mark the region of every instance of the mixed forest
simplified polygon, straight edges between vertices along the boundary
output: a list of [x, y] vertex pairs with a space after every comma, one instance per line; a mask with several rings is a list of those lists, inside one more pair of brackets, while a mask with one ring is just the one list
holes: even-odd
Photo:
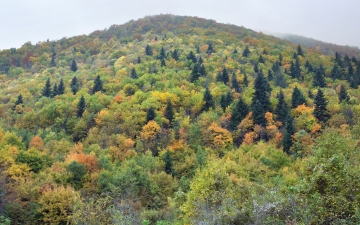
[[84, 35], [54, 41], [50, 40], [33, 44], [29, 42], [20, 47], [0, 51], [0, 224], [74, 224], [78, 225], [117, 224], [169, 225], [174, 224], [360, 224], [360, 218], [360, 79], [360, 62], [358, 58], [336, 52], [332, 55], [325, 55], [318, 50], [302, 46], [241, 27], [193, 17], [162, 15], [148, 17]]

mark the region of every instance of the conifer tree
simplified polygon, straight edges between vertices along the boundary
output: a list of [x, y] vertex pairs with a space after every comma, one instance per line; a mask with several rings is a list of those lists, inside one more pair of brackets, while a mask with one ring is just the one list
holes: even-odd
[[250, 55], [250, 51], [248, 47], [249, 46], [246, 46], [242, 54], [243, 57], [248, 57]]
[[169, 120], [170, 124], [171, 124], [174, 118], [174, 111], [173, 106], [169, 98], [167, 101], [167, 105], [165, 109], [164, 116], [165, 118]]
[[51, 97], [52, 93], [51, 87], [50, 78], [48, 78], [45, 85], [44, 89], [42, 91], [42, 96], [49, 97]]
[[255, 63], [253, 67], [255, 73], [258, 73], [259, 72], [258, 63]]
[[264, 76], [261, 70], [260, 71], [255, 79], [254, 86], [255, 92], [253, 98], [253, 106], [257, 99], [258, 100], [262, 106], [264, 110], [264, 113], [268, 111], [270, 111], [270, 100], [269, 100], [271, 89], [269, 84], [267, 80]]
[[321, 67], [317, 69], [316, 68], [315, 75], [313, 81], [313, 86], [316, 87], [325, 87], [326, 85], [324, 76], [323, 69], [321, 69]]
[[284, 95], [281, 89], [280, 92], [277, 96], [278, 102], [276, 106], [275, 112], [277, 116], [277, 120], [285, 124], [287, 118], [289, 114], [288, 108], [286, 104]]
[[145, 54], [149, 56], [152, 56], [153, 54], [152, 48], [148, 45], [145, 47]]
[[269, 68], [268, 71], [268, 77], [267, 77], [269, 81], [272, 81], [273, 79], [273, 74], [271, 70]]
[[53, 89], [51, 98], [52, 97], [54, 97], [58, 95], [58, 88], [57, 83], [55, 83]]
[[297, 55], [303, 56], [304, 58], [304, 54], [302, 49], [300, 45], [298, 45], [297, 50]]
[[336, 79], [342, 79], [341, 74], [340, 72], [337, 64], [334, 64], [334, 65], [331, 71], [331, 77], [334, 82], [335, 80]]
[[203, 110], [206, 111], [207, 111], [211, 108], [214, 108], [214, 103], [213, 96], [212, 96], [210, 91], [207, 87], [206, 90], [205, 89], [203, 100], [206, 103], [203, 106]]
[[283, 73], [282, 73], [280, 69], [279, 69], [275, 71], [274, 80], [275, 85], [280, 87], [282, 88], [286, 88], [288, 85], [285, 77]]
[[198, 60], [198, 63], [199, 65], [203, 63], [203, 60], [201, 56], [200, 56]]
[[265, 61], [261, 54], [260, 54], [258, 62], [261, 63], [265, 63]]
[[194, 64], [194, 66], [191, 73], [190, 78], [190, 82], [194, 83], [195, 81], [199, 79], [200, 75], [201, 75], [199, 70], [200, 70], [199, 66], [198, 64]]
[[241, 91], [240, 85], [236, 77], [236, 75], [237, 74], [233, 73], [232, 78], [232, 88], [238, 93], [242, 92]]
[[239, 124], [246, 116], [249, 112], [249, 109], [245, 102], [241, 99], [240, 97], [238, 101], [232, 109], [232, 110], [230, 121], [230, 125], [232, 130], [236, 129], [236, 128]]
[[243, 82], [246, 87], [248, 87], [248, 82], [247, 75], [245, 72]]
[[295, 132], [295, 128], [293, 124], [293, 120], [289, 115], [286, 121], [283, 137], [283, 142], [282, 140], [283, 148], [284, 152], [290, 155], [290, 149], [293, 144], [292, 136]]
[[56, 61], [55, 63], [56, 54], [57, 53], [53, 52], [52, 57], [50, 63], [50, 67], [56, 67]]
[[225, 112], [227, 106], [226, 97], [225, 95], [221, 95], [220, 101], [220, 105], [224, 112]]
[[135, 68], [132, 68], [130, 76], [130, 78], [135, 79], [137, 79], [138, 78]]
[[65, 85], [63, 80], [61, 77], [60, 82], [57, 90], [57, 94], [61, 95], [65, 93]]
[[292, 95], [292, 108], [295, 108], [300, 105], [305, 104], [306, 104], [306, 99], [299, 89], [296, 86], [293, 90]]
[[226, 95], [222, 95], [220, 101], [220, 105], [222, 108], [224, 112], [226, 108], [230, 105], [231, 105], [232, 101], [233, 101], [233, 97], [230, 91], [228, 91]]
[[194, 63], [198, 62], [197, 61], [196, 57], [192, 51], [189, 51], [191, 52], [187, 55], [187, 59], [192, 61]]
[[23, 99], [22, 94], [19, 94], [16, 101], [15, 102], [13, 107], [12, 108], [13, 112], [15, 110], [17, 105], [23, 105]]
[[314, 102], [315, 108], [313, 113], [316, 118], [321, 122], [327, 122], [327, 121], [330, 117], [330, 115], [327, 110], [327, 103], [328, 103], [321, 89], [318, 89], [318, 92], [316, 96], [315, 97]]
[[165, 154], [163, 156], [163, 160], [165, 164], [165, 172], [170, 175], [174, 176], [175, 175], [173, 167], [173, 160], [169, 151], [168, 149]]
[[140, 64], [141, 63], [141, 59], [139, 55], [137, 61], [137, 64]]
[[151, 107], [147, 110], [146, 120], [147, 124], [148, 122], [155, 119], [156, 115], [155, 111], [154, 111], [153, 107]]
[[71, 84], [71, 90], [74, 95], [77, 93], [79, 85], [77, 79], [75, 75], [72, 79], [70, 86]]
[[162, 47], [160, 51], [159, 59], [161, 60], [166, 58], [166, 54], [164, 48]]
[[159, 61], [161, 61], [161, 67], [165, 67], [166, 65], [165, 59], [163, 58]]
[[229, 77], [228, 72], [225, 66], [222, 71], [222, 82], [223, 80], [224, 84], [227, 84], [229, 81]]
[[262, 54], [267, 55], [268, 53], [266, 49], [264, 48], [262, 52]]
[[265, 112], [266, 112], [263, 106], [259, 100], [255, 98], [252, 104], [252, 117], [255, 125], [256, 124], [265, 127], [267, 123], [267, 121], [264, 116], [265, 116]]
[[207, 54], [210, 55], [210, 54], [215, 52], [211, 43], [209, 43], [207, 51]]
[[308, 97], [311, 99], [315, 98], [314, 97], [312, 92], [309, 88], [308, 93]]
[[196, 53], [199, 54], [200, 54], [200, 47], [198, 45], [196, 48]]
[[78, 104], [77, 111], [77, 117], [82, 117], [83, 114], [85, 110], [86, 106], [86, 104], [84, 96], [82, 95]]
[[103, 87], [103, 83], [100, 78], [100, 75], [98, 75], [95, 80], [94, 83], [93, 90], [93, 94], [94, 94], [99, 91], [102, 91]]
[[237, 54], [238, 52], [239, 51], [235, 48], [233, 52], [233, 54]]
[[354, 76], [354, 70], [350, 62], [348, 65], [346, 76], [346, 78], [349, 82], [350, 83]]
[[349, 102], [350, 98], [346, 90], [344, 85], [341, 85], [340, 87], [340, 91], [338, 95], [339, 101], [341, 102], [345, 101], [346, 103]]
[[73, 58], [71, 64], [70, 69], [74, 72], [76, 72], [78, 68], [75, 58]]
[[175, 49], [172, 53], [172, 58], [176, 61], [180, 60], [179, 59], [179, 55], [177, 49]]
[[[282, 63], [283, 57], [281, 53], [279, 55], [278, 62], [279, 66], [282, 66]], [[275, 72], [275, 71], [274, 70], [274, 72]]]
[[199, 72], [202, 77], [205, 77], [206, 75], [206, 70], [204, 66], [205, 65], [201, 65], [199, 69]]

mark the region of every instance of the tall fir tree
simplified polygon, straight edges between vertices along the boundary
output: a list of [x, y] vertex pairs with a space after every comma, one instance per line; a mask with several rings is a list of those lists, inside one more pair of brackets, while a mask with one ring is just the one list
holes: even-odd
[[50, 67], [56, 67], [56, 63], [55, 58], [56, 58], [56, 54], [57, 53], [53, 52], [52, 57], [50, 63]]
[[232, 88], [238, 93], [242, 92], [241, 91], [240, 85], [236, 77], [236, 75], [237, 74], [233, 73], [232, 78]]
[[52, 93], [52, 97], [54, 97], [58, 95], [58, 88], [57, 83], [55, 83], [53, 88], [52, 91], [53, 89]]
[[215, 52], [213, 47], [211, 43], [209, 43], [207, 51], [207, 54], [210, 55], [210, 54]]
[[76, 58], [73, 58], [71, 63], [70, 68], [73, 72], [76, 72], [78, 69], [77, 63], [75, 59]]
[[204, 66], [205, 65], [201, 65], [199, 69], [199, 72], [202, 77], [205, 77], [206, 75], [206, 70]]
[[86, 104], [84, 96], [82, 95], [79, 101], [77, 109], [77, 117], [82, 117], [84, 112], [86, 108]]
[[267, 77], [269, 81], [272, 81], [274, 77], [273, 74], [272, 70], [268, 69], [268, 76]]
[[249, 46], [246, 46], [242, 54], [243, 57], [248, 57], [250, 55], [250, 51], [248, 47]]
[[238, 101], [232, 109], [230, 121], [230, 126], [233, 131], [246, 116], [249, 112], [249, 109], [245, 102], [240, 97]]
[[177, 61], [179, 60], [179, 54], [177, 49], [175, 49], [172, 53], [172, 55], [171, 55], [174, 60]]
[[267, 125], [267, 121], [265, 117], [265, 114], [266, 112], [262, 104], [258, 99], [254, 99], [252, 105], [252, 116], [254, 124], [256, 124], [265, 127]]
[[190, 82], [194, 83], [197, 79], [198, 80], [201, 75], [200, 73], [200, 69], [198, 64], [194, 64], [194, 66], [191, 72], [190, 78]]
[[141, 63], [141, 59], [139, 55], [137, 59], [137, 64], [140, 64]]
[[303, 57], [304, 57], [304, 53], [300, 45], [298, 45], [297, 50], [297, 55], [299, 55]]
[[275, 71], [274, 80], [275, 85], [278, 86], [282, 88], [286, 88], [288, 86], [287, 81], [284, 75], [280, 69], [279, 69]]
[[336, 79], [342, 79], [342, 75], [341, 72], [340, 72], [337, 64], [334, 64], [334, 65], [331, 71], [331, 77], [334, 82]]
[[71, 84], [70, 85], [72, 93], [75, 95], [78, 91], [79, 86], [76, 76], [74, 76], [71, 81]]
[[228, 72], [225, 66], [222, 71], [222, 82], [223, 80], [224, 84], [227, 84], [229, 81], [229, 77]]
[[132, 68], [130, 75], [130, 78], [135, 79], [137, 79], [138, 78], [135, 68]]
[[159, 59], [162, 60], [160, 59], [165, 59], [166, 58], [166, 54], [164, 48], [162, 47], [160, 51]]
[[166, 173], [173, 176], [173, 178], [175, 174], [174, 171], [173, 164], [173, 160], [171, 155], [168, 149], [165, 154], [163, 156], [163, 160], [165, 164], [165, 168], [164, 168]]
[[320, 66], [320, 68], [317, 68], [315, 72], [315, 75], [313, 79], [313, 86], [316, 87], [324, 87], [326, 86], [323, 70]]
[[194, 63], [198, 62], [197, 61], [196, 57], [192, 51], [189, 51], [191, 52], [187, 55], [187, 59], [192, 61]]
[[156, 115], [155, 111], [154, 111], [153, 107], [151, 107], [147, 110], [146, 120], [147, 124], [148, 122], [155, 119]]
[[279, 66], [282, 66], [282, 62], [283, 58], [282, 54], [280, 53], [278, 58], [278, 62]]
[[145, 50], [145, 54], [148, 56], [152, 56], [153, 54], [152, 47], [151, 49], [150, 45], [146, 45]]
[[293, 144], [292, 135], [294, 135], [295, 131], [295, 128], [293, 124], [293, 120], [289, 115], [286, 121], [285, 126], [282, 143], [284, 152], [288, 154], [289, 155], [291, 154], [290, 149]]
[[15, 111], [17, 105], [23, 105], [23, 98], [22, 94], [19, 94], [16, 101], [15, 102], [13, 107], [12, 108], [13, 111]]
[[255, 80], [254, 85], [255, 92], [253, 98], [253, 104], [258, 100], [262, 106], [264, 110], [264, 113], [268, 111], [271, 111], [270, 106], [270, 100], [269, 100], [271, 89], [269, 84], [267, 80], [264, 76], [261, 70], [258, 74], [258, 75]]
[[63, 80], [61, 77], [60, 82], [57, 90], [57, 94], [60, 95], [64, 94], [65, 92], [65, 85]]
[[297, 87], [296, 86], [293, 90], [292, 95], [292, 99], [291, 104], [292, 102], [292, 108], [297, 108], [297, 106], [304, 104], [306, 104], [306, 99], [305, 97]]
[[51, 87], [50, 78], [48, 78], [45, 84], [45, 86], [43, 90], [42, 91], [42, 96], [49, 97], [51, 97], [52, 93]]
[[265, 61], [261, 54], [259, 56], [259, 60], [258, 61], [259, 63], [263, 63], [264, 65]]
[[221, 95], [220, 101], [220, 105], [224, 112], [225, 112], [227, 106], [226, 97], [225, 95]]
[[99, 91], [102, 91], [103, 87], [103, 83], [100, 78], [100, 75], [98, 75], [95, 80], [94, 82], [93, 89], [93, 94], [94, 94]]
[[330, 117], [330, 115], [327, 110], [327, 103], [328, 103], [321, 89], [318, 89], [317, 95], [315, 96], [314, 103], [315, 106], [313, 114], [317, 119], [318, 121], [323, 122], [327, 122]]
[[244, 73], [244, 77], [243, 82], [246, 87], [248, 87], [248, 80], [247, 75], [248, 74]]
[[287, 105], [285, 101], [285, 98], [283, 93], [281, 89], [279, 93], [277, 96], [278, 102], [275, 109], [275, 114], [276, 112], [277, 117], [276, 117], [278, 121], [282, 122], [282, 124], [285, 124], [286, 120], [289, 115], [289, 111]]
[[339, 100], [340, 102], [344, 102], [348, 103], [350, 99], [350, 98], [346, 90], [344, 85], [341, 85], [340, 87], [340, 91], [338, 95]]
[[173, 121], [174, 117], [174, 111], [173, 106], [169, 98], [167, 101], [167, 105], [165, 109], [164, 116], [168, 121], [169, 119], [170, 125]]
[[161, 67], [165, 67], [166, 65], [165, 59], [163, 57], [160, 61], [161, 63]]
[[203, 106], [203, 110], [206, 111], [207, 111], [211, 108], [214, 108], [215, 107], [213, 97], [209, 89], [207, 87], [206, 90], [205, 89], [203, 100], [206, 103]]

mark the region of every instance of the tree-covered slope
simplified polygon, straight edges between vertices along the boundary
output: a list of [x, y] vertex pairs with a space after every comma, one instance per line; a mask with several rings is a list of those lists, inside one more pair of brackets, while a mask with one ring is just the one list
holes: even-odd
[[297, 45], [241, 27], [198, 18], [167, 15], [159, 15], [133, 21], [91, 34], [35, 44], [27, 43], [18, 49], [0, 51], [0, 92], [0, 179], [0, 215], [0, 223], [23, 224], [356, 224], [360, 221], [358, 207], [360, 199], [359, 165], [360, 110], [359, 105], [360, 61], [337, 53], [335, 57], [323, 55], [318, 51]]

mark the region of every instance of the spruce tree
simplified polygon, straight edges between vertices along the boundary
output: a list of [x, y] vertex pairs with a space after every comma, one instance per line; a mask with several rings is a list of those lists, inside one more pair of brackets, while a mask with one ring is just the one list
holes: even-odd
[[177, 49], [175, 49], [172, 53], [172, 58], [176, 61], [180, 60], [179, 59], [179, 55]]
[[207, 51], [207, 54], [210, 55], [210, 54], [215, 52], [211, 43], [209, 43]]
[[261, 63], [265, 63], [265, 61], [261, 54], [260, 54], [258, 62]]
[[222, 82], [223, 80], [224, 84], [227, 84], [229, 81], [229, 77], [228, 72], [225, 66], [222, 71]]
[[278, 62], [279, 66], [282, 66], [282, 62], [283, 58], [282, 54], [280, 53], [278, 58]]
[[52, 93], [51, 88], [50, 78], [48, 78], [45, 85], [44, 89], [42, 91], [42, 96], [49, 97], [51, 97]]
[[70, 83], [72, 93], [75, 95], [77, 93], [79, 86], [76, 76], [74, 76], [71, 81], [71, 85]]
[[57, 90], [57, 94], [61, 95], [64, 94], [65, 90], [65, 85], [63, 80], [61, 77], [60, 82]]
[[262, 52], [262, 54], [267, 55], [268, 53], [266, 49], [264, 48]]
[[288, 85], [286, 79], [284, 75], [280, 69], [279, 69], [275, 71], [274, 80], [275, 85], [280, 87], [282, 88], [286, 88]]
[[242, 92], [241, 91], [240, 85], [236, 77], [235, 73], [233, 73], [232, 78], [232, 88], [238, 93]]
[[272, 81], [273, 79], [273, 74], [271, 70], [269, 68], [268, 71], [268, 77], [267, 77], [269, 81]]
[[162, 60], [160, 59], [165, 59], [166, 58], [166, 54], [164, 48], [162, 47], [160, 51], [159, 59]]
[[56, 67], [56, 61], [55, 63], [56, 54], [57, 53], [53, 52], [52, 57], [50, 63], [50, 67]]
[[148, 122], [155, 119], [156, 115], [155, 111], [154, 111], [153, 107], [151, 107], [147, 110], [146, 120], [147, 124]]
[[306, 104], [306, 99], [299, 89], [296, 86], [293, 90], [292, 95], [292, 108], [297, 108], [297, 106], [304, 104]]
[[171, 124], [174, 118], [174, 111], [173, 106], [169, 98], [167, 101], [167, 105], [165, 109], [164, 116], [168, 121], [169, 119], [170, 124]]
[[130, 76], [130, 78], [135, 79], [137, 79], [138, 78], [135, 68], [132, 68]]
[[315, 98], [314, 97], [312, 92], [309, 88], [308, 93], [308, 97], [311, 99]]
[[141, 63], [141, 59], [139, 55], [137, 61], [137, 64], [140, 64]]
[[281, 89], [280, 92], [277, 96], [278, 102], [276, 106], [275, 112], [277, 116], [277, 120], [285, 124], [287, 118], [289, 114], [288, 108], [286, 104], [284, 95]]
[[270, 111], [270, 100], [269, 100], [271, 89], [269, 84], [267, 80], [264, 76], [261, 70], [258, 74], [258, 75], [255, 80], [254, 85], [255, 92], [253, 98], [253, 104], [258, 100], [262, 106], [264, 110], [264, 113], [268, 111]]
[[321, 89], [318, 89], [318, 92], [316, 96], [315, 97], [314, 102], [315, 108], [313, 113], [317, 120], [321, 122], [327, 122], [327, 121], [330, 117], [330, 115], [327, 110], [327, 103], [328, 103]]
[[199, 65], [203, 63], [203, 60], [201, 56], [200, 56], [198, 60], [198, 63]]
[[331, 77], [334, 82], [336, 79], [342, 79], [342, 77], [337, 64], [334, 64], [334, 65], [331, 71]]
[[77, 117], [82, 117], [83, 114], [85, 110], [86, 106], [86, 104], [84, 96], [82, 95], [78, 104], [77, 111]]
[[166, 65], [165, 59], [163, 58], [159, 61], [161, 61], [161, 67], [165, 67]]
[[248, 47], [249, 46], [246, 46], [242, 54], [243, 57], [248, 57], [250, 55], [250, 51]]
[[293, 119], [289, 116], [286, 121], [283, 137], [283, 141], [282, 142], [284, 152], [290, 155], [290, 149], [293, 144], [292, 136], [295, 132], [295, 128], [293, 124]]
[[248, 82], [247, 75], [245, 72], [243, 82], [246, 87], [248, 87]]
[[225, 112], [227, 106], [226, 97], [225, 95], [221, 95], [220, 101], [220, 105], [224, 112]]
[[194, 66], [191, 73], [190, 78], [190, 82], [194, 83], [197, 79], [198, 80], [201, 75], [200, 73], [200, 69], [198, 64], [194, 64]]
[[58, 88], [57, 83], [55, 83], [53, 88], [52, 91], [53, 89], [52, 93], [52, 97], [54, 97], [58, 95]]
[[315, 74], [313, 81], [313, 86], [316, 87], [325, 87], [326, 85], [324, 76], [323, 69], [321, 69], [321, 67], [316, 69]]
[[233, 54], [237, 54], [238, 52], [236, 48], [235, 48], [233, 52]]
[[214, 108], [214, 103], [213, 96], [212, 96], [210, 91], [207, 87], [206, 90], [205, 89], [203, 100], [206, 103], [203, 106], [203, 110], [206, 111], [207, 111], [211, 108]]
[[297, 55], [300, 55], [304, 57], [304, 54], [302, 49], [300, 45], [298, 45], [297, 50]]
[[259, 71], [258, 64], [256, 61], [253, 67], [255, 73], [258, 73]]
[[165, 154], [163, 156], [163, 160], [165, 164], [165, 172], [170, 175], [174, 176], [175, 175], [173, 167], [173, 160], [169, 151], [168, 149]]
[[103, 87], [103, 84], [100, 78], [100, 75], [98, 75], [95, 80], [94, 83], [93, 90], [93, 94], [94, 94], [99, 91], [102, 91]]
[[198, 62], [197, 61], [196, 57], [192, 51], [189, 51], [191, 52], [187, 55], [187, 59], [192, 61], [194, 63]]
[[254, 124], [256, 124], [265, 127], [267, 123], [267, 121], [265, 117], [264, 118], [266, 112], [262, 104], [258, 99], [254, 99], [253, 103], [252, 104], [252, 116]]
[[145, 54], [149, 56], [152, 56], [153, 54], [152, 48], [148, 45], [145, 47]]
[[16, 101], [15, 102], [13, 107], [12, 108], [13, 112], [15, 110], [17, 105], [23, 105], [23, 98], [21, 94], [19, 94]]
[[350, 98], [346, 90], [344, 85], [341, 85], [340, 87], [340, 91], [338, 95], [339, 101], [341, 102], [345, 101], [347, 103], [349, 102]]
[[206, 70], [204, 66], [205, 65], [201, 65], [199, 69], [199, 72], [202, 77], [205, 77], [206, 75]]
[[249, 109], [245, 102], [241, 99], [240, 97], [238, 101], [232, 109], [232, 110], [230, 121], [230, 125], [232, 130], [236, 129], [236, 128], [239, 124], [246, 116], [249, 112]]
[[70, 69], [74, 72], [75, 72], [79, 69], [78, 68], [75, 58], [73, 58], [71, 64]]
[[351, 64], [352, 63], [349, 63], [347, 69], [346, 78], [349, 82], [350, 83], [354, 76], [354, 70]]

